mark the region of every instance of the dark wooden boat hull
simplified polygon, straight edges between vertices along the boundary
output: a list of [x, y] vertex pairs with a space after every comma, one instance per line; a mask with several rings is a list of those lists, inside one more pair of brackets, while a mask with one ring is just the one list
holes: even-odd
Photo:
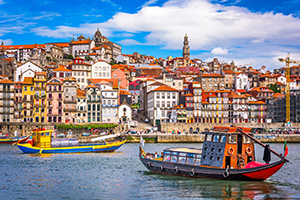
[[253, 180], [257, 181], [260, 180], [264, 180], [268, 178], [278, 171], [285, 163], [283, 160], [266, 165], [258, 167], [243, 169], [229, 169], [226, 173], [225, 169], [205, 167], [198, 166], [167, 162], [143, 158], [140, 155], [140, 159], [146, 168], [147, 168], [152, 172], [162, 174], [174, 175], [185, 176], [196, 178], [220, 179], [225, 180], [248, 180], [246, 181]]

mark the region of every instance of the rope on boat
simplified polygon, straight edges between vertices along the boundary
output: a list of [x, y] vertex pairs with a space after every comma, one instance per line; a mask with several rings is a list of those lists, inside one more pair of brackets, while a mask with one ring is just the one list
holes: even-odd
[[39, 152], [41, 155], [43, 150], [43, 149], [41, 148]]

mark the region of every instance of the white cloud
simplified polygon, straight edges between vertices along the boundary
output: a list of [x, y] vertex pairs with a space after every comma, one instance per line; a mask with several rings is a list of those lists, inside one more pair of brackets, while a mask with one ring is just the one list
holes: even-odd
[[3, 5], [5, 2], [2, 0], [0, 0], [0, 5]]
[[1, 45], [3, 41], [4, 45], [10, 45], [14, 42], [10, 39], [8, 39], [4, 40], [0, 39], [0, 43]]
[[224, 48], [218, 47], [216, 48], [214, 48], [211, 52], [212, 54], [225, 55], [228, 53], [228, 50]]
[[[144, 44], [151, 45], [159, 45], [164, 49], [177, 50], [181, 49], [184, 35], [188, 33], [191, 50], [205, 50], [212, 49], [216, 47], [223, 47], [223, 53], [230, 48], [230, 55], [226, 54], [226, 58], [245, 59], [252, 60], [258, 63], [272, 58], [279, 55], [274, 52], [280, 52], [284, 55], [288, 52], [297, 52], [300, 44], [300, 19], [296, 18], [291, 15], [275, 14], [271, 12], [261, 13], [254, 13], [245, 8], [234, 6], [226, 6], [204, 0], [169, 0], [160, 7], [156, 6], [143, 6], [138, 12], [133, 14], [121, 12], [117, 13], [108, 21], [102, 23], [88, 24], [90, 23], [83, 24], [78, 27], [58, 26], [53, 29], [46, 27], [40, 27], [31, 30], [38, 35], [59, 38], [66, 38], [70, 37], [74, 34], [79, 34], [83, 33], [89, 35], [94, 33], [98, 26], [107, 37], [113, 36], [114, 33], [123, 32], [131, 34], [146, 33]], [[199, 55], [202, 60], [203, 56], [212, 57], [214, 52], [222, 53], [221, 49], [216, 49], [210, 53]], [[123, 40], [124, 44], [131, 44], [132, 40]], [[155, 2], [155, 0], [150, 0], [148, 5]]]
[[145, 7], [153, 4], [157, 2], [157, 0], [150, 0], [146, 2], [140, 7]]
[[125, 39], [118, 42], [118, 43], [122, 45], [146, 45], [144, 44], [132, 39]]

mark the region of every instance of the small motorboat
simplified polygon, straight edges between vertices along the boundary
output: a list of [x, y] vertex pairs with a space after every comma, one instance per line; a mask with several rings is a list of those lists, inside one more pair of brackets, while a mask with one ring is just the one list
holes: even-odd
[[44, 128], [40, 129], [35, 129], [31, 134], [31, 140], [26, 139], [26, 141], [22, 140], [23, 142], [18, 141], [17, 145], [23, 153], [74, 153], [97, 152], [110, 152], [115, 151], [121, 147], [127, 140], [108, 142], [104, 141], [107, 139], [116, 137], [120, 136], [119, 134], [106, 136], [103, 136], [104, 138], [99, 137], [91, 140], [93, 142], [88, 144], [84, 143], [79, 143], [77, 138], [63, 138], [55, 139], [57, 138], [52, 138], [52, 134], [53, 130], [47, 130]]
[[[249, 134], [251, 129], [252, 128], [228, 127], [219, 126], [214, 128], [212, 132], [204, 132], [205, 136], [202, 149], [182, 147], [165, 149], [160, 155], [156, 153], [147, 153], [140, 145], [140, 152], [139, 157], [142, 163], [152, 172], [162, 174], [177, 175], [201, 178], [232, 180], [264, 180], [268, 178], [278, 171], [286, 162], [290, 162], [285, 157], [287, 154], [287, 148], [284, 156], [279, 154], [266, 145], [258, 141]], [[264, 147], [264, 154], [263, 159], [265, 163], [262, 163], [255, 161], [254, 141], [263, 147]], [[270, 164], [271, 159], [271, 152], [281, 159]]]

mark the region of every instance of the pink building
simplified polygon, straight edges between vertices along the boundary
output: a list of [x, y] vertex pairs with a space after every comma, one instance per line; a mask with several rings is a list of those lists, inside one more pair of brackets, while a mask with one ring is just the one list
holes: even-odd
[[128, 86], [128, 80], [125, 78], [127, 78], [125, 73], [124, 71], [120, 69], [117, 69], [113, 71], [111, 75], [112, 80], [113, 79], [117, 79], [120, 80], [120, 87], [122, 88], [126, 88], [127, 90]]
[[47, 121], [50, 122], [63, 122], [63, 97], [63, 82], [57, 78], [54, 78], [47, 82]]

